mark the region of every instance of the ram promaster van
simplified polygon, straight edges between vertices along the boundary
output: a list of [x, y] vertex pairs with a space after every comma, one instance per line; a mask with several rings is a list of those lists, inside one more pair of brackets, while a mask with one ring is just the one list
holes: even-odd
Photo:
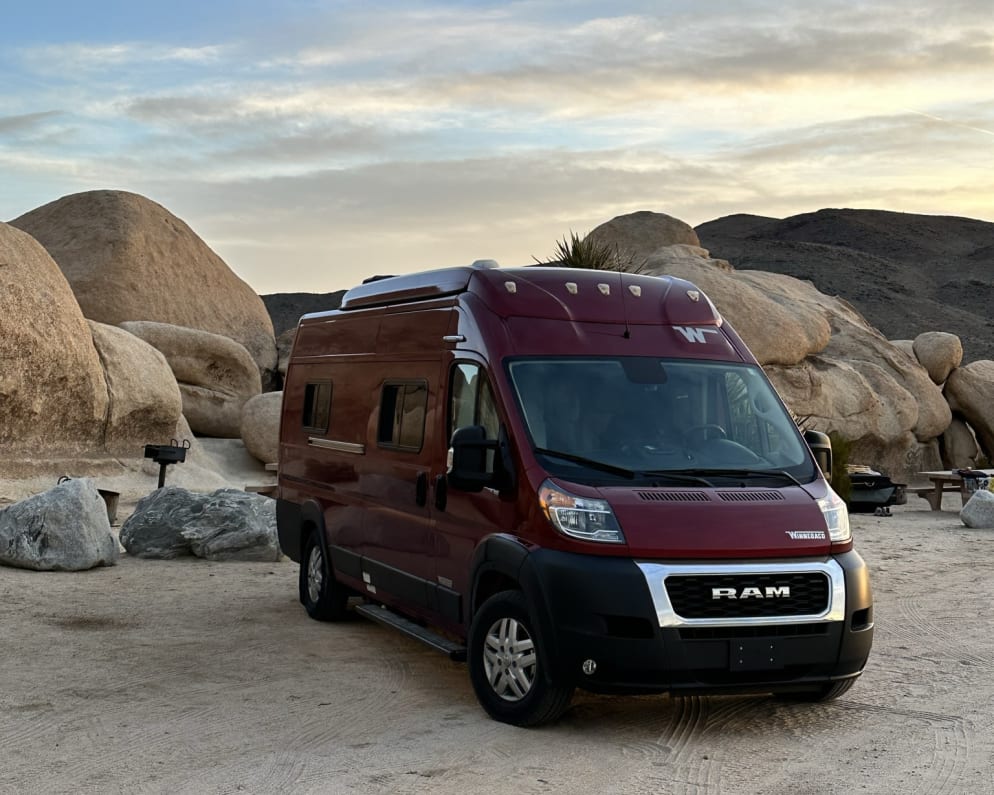
[[286, 375], [280, 437], [278, 525], [281, 548], [300, 565], [299, 597], [310, 616], [323, 621], [343, 618], [348, 607], [467, 661], [471, 683], [482, 706], [497, 721], [533, 726], [559, 717], [577, 686], [595, 692], [766, 693], [806, 700], [832, 699], [848, 690], [865, 665], [872, 642], [872, 601], [867, 568], [853, 546], [845, 503], [829, 487], [831, 449], [823, 434], [801, 432], [746, 346], [700, 289], [677, 278], [548, 267], [504, 269], [485, 263], [371, 281], [346, 292], [339, 310], [302, 317]]

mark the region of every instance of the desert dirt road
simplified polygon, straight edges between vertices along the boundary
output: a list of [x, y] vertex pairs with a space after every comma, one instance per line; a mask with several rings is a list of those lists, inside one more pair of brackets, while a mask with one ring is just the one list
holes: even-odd
[[862, 680], [838, 702], [814, 705], [781, 703], [767, 697], [608, 697], [579, 694], [560, 723], [534, 731], [491, 722], [476, 704], [464, 666], [380, 626], [359, 619], [336, 625], [311, 622], [296, 601], [296, 564], [212, 563], [201, 560], [145, 561], [123, 557], [118, 566], [71, 575], [0, 568], [0, 793], [687, 793], [925, 793], [994, 793], [994, 531], [970, 530], [960, 524], [950, 496], [944, 513], [930, 513], [922, 500], [896, 508], [892, 517], [853, 516], [857, 545], [873, 570], [876, 628], [874, 651]]

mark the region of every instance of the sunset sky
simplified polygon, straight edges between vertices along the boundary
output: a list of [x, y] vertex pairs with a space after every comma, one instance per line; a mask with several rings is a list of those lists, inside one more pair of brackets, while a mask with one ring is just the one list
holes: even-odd
[[181, 217], [258, 293], [344, 289], [373, 273], [400, 273], [491, 258], [514, 266], [552, 255], [556, 241], [571, 230], [581, 234], [619, 214], [648, 208], [696, 224], [736, 212], [780, 217], [827, 207], [873, 208], [994, 220], [994, 7], [991, 0], [857, 3], [839, 0], [781, 3], [746, 0], [465, 3], [179, 0], [166, 3], [34, 0], [5, 6], [0, 39], [0, 216], [5, 221], [69, 193], [110, 188], [142, 193]]

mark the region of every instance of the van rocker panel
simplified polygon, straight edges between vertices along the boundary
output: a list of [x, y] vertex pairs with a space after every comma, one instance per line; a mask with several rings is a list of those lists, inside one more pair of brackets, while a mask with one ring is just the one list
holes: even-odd
[[[521, 568], [521, 586], [542, 615], [535, 616], [557, 661], [557, 672], [584, 689], [601, 692], [765, 692], [809, 688], [860, 675], [872, 644], [872, 617], [867, 568], [855, 551], [819, 562], [830, 571], [837, 567], [844, 594], [834, 595], [830, 614], [801, 622], [752, 621], [743, 623], [662, 625], [644, 571], [631, 559], [595, 556], [541, 549], [530, 552]], [[788, 572], [810, 568], [819, 561], [786, 559], [764, 563]], [[584, 661], [596, 662], [594, 674], [584, 674]], [[741, 564], [727, 563], [727, 570], [741, 570]], [[709, 561], [709, 570], [719, 566]]]

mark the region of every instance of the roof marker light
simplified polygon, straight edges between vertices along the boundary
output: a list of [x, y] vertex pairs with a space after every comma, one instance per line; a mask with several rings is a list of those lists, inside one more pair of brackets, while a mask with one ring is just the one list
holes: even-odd
[[598, 284], [598, 288], [602, 295], [606, 296], [610, 295], [610, 285], [605, 283]]
[[568, 292], [572, 295], [576, 295], [578, 291], [578, 287], [576, 283], [572, 282], [566, 282], [565, 286]]
[[641, 296], [641, 286], [635, 285], [629, 285], [629, 290], [633, 296], [637, 298]]
[[515, 294], [516, 292], [516, 284], [512, 281], [505, 281], [504, 285], [508, 293]]

